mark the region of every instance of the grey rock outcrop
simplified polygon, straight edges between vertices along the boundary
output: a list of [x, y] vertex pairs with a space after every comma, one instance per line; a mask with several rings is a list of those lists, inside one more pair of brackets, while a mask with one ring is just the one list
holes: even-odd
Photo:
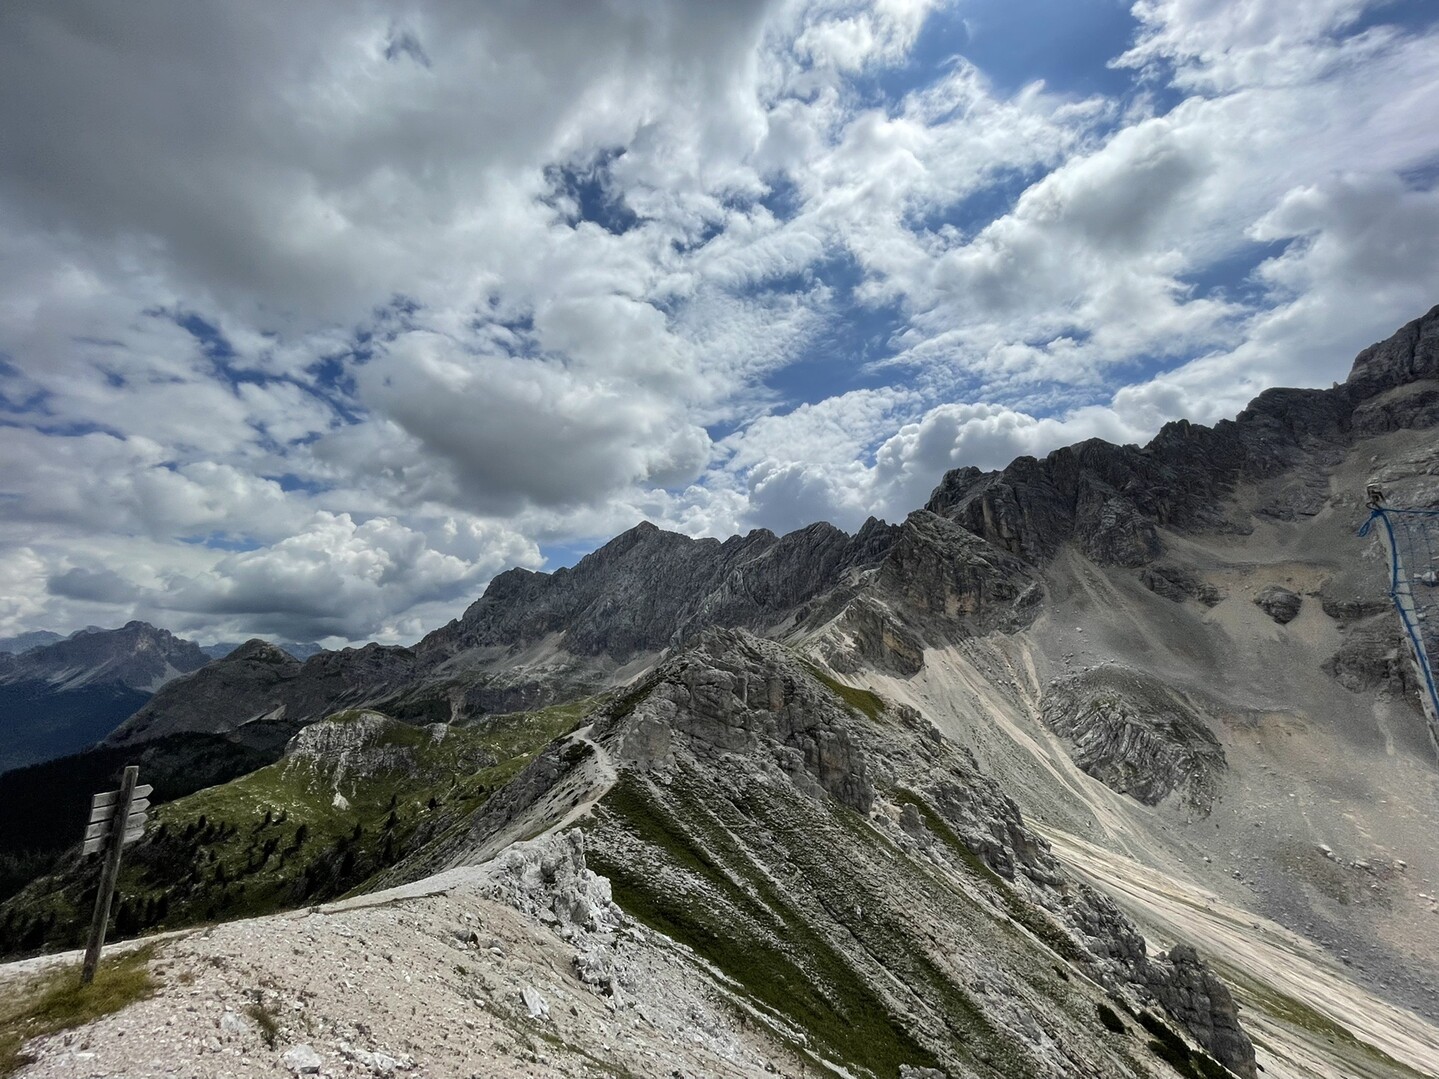
[[592, 933], [613, 932], [625, 923], [624, 912], [614, 903], [609, 881], [589, 869], [586, 863], [584, 833], [577, 829], [513, 844], [484, 866], [486, 883], [482, 890], [490, 897], [547, 922]]
[[1163, 597], [1176, 602], [1192, 599], [1211, 607], [1219, 603], [1224, 597], [1217, 587], [1200, 579], [1196, 574], [1182, 567], [1165, 563], [1158, 563], [1141, 568], [1140, 580], [1150, 590]]
[[1395, 618], [1383, 614], [1348, 626], [1338, 651], [1323, 664], [1323, 670], [1345, 688], [1356, 693], [1378, 690], [1396, 696], [1417, 697], [1419, 686], [1410, 656], [1409, 647]]
[[1279, 585], [1267, 585], [1255, 596], [1253, 602], [1278, 624], [1284, 625], [1296, 618], [1302, 608], [1303, 598], [1292, 591]]
[[945, 635], [964, 636], [997, 630], [1012, 631], [1032, 623], [1043, 597], [1042, 588], [1027, 566], [1019, 559], [939, 515], [923, 510], [910, 514], [877, 573], [874, 589], [900, 606], [916, 620]]
[[1065, 739], [1076, 765], [1112, 789], [1154, 806], [1173, 794], [1195, 816], [1209, 815], [1226, 767], [1224, 752], [1199, 710], [1174, 689], [1136, 672], [1107, 666], [1054, 681], [1045, 693], [1040, 716], [1048, 727]]
[[[1265, 390], [1235, 419], [1206, 427], [1183, 421], [1170, 422], [1146, 447], [1117, 446], [1095, 439], [1055, 451], [1042, 460], [1023, 456], [999, 472], [982, 473], [973, 467], [954, 470], [944, 476], [925, 507], [1035, 565], [1045, 563], [1070, 542], [1099, 564], [1142, 567], [1159, 557], [1164, 547], [1157, 529], [1245, 531], [1251, 526], [1243, 519], [1228, 520], [1218, 511], [1224, 499], [1242, 479], [1262, 484], [1311, 459], [1327, 459], [1357, 438], [1402, 426], [1416, 429], [1439, 421], [1439, 312], [1438, 306], [1358, 355], [1347, 382], [1328, 390], [1276, 389]], [[1326, 493], [1301, 479], [1296, 486], [1275, 488], [1257, 511], [1286, 521], [1318, 512], [1327, 500]]]
[[1250, 1040], [1240, 1025], [1237, 1006], [1229, 989], [1200, 958], [1192, 946], [1183, 944], [1174, 946], [1167, 955], [1159, 956], [1151, 965], [1154, 972], [1150, 987], [1167, 1012], [1179, 1020], [1212, 1055], [1245, 1079], [1255, 1079], [1257, 1072]]

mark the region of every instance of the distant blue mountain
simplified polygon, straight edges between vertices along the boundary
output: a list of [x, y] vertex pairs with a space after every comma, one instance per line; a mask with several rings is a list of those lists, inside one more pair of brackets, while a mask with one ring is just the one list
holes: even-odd
[[118, 630], [90, 628], [17, 654], [0, 653], [0, 772], [70, 754], [99, 741], [150, 698], [156, 689], [175, 677], [200, 669], [210, 658], [195, 644], [143, 622], [133, 621]]
[[33, 648], [52, 644], [65, 639], [63, 635], [51, 631], [41, 630], [21, 634], [11, 637], [0, 637], [0, 653], [16, 654], [21, 653]]

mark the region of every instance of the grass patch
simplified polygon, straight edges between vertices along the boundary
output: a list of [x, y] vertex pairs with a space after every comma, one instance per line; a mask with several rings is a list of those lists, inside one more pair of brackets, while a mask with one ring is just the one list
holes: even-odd
[[862, 714], [872, 721], [878, 721], [885, 709], [884, 701], [880, 696], [868, 690], [857, 688], [838, 681], [816, 665], [807, 661], [801, 661], [809, 674], [822, 684], [852, 710]]
[[91, 986], [81, 986], [79, 965], [69, 965], [43, 974], [0, 995], [0, 1077], [8, 1077], [30, 1062], [23, 1052], [24, 1045], [33, 1039], [73, 1029], [120, 1010], [130, 1004], [153, 995], [158, 986], [148, 969], [155, 949], [148, 947], [101, 961]]
[[[875, 987], [895, 978], [932, 1003], [947, 1030], [942, 1040], [978, 1075], [1019, 1079], [1033, 1074], [1032, 1064], [988, 1018], [966, 990], [931, 961], [903, 915], [880, 915], [884, 885], [854, 875], [851, 861], [836, 852], [885, 843], [858, 815], [834, 803], [819, 803], [758, 784], [720, 796], [711, 785], [682, 771], [661, 787], [626, 774], [601, 802], [586, 854], [592, 868], [610, 878], [616, 901], [636, 918], [693, 950], [746, 989], [756, 1004], [805, 1033], [792, 1047], [808, 1059], [841, 1061], [858, 1074], [892, 1077], [902, 1064], [941, 1067], [932, 1046], [921, 1042]], [[954, 893], [926, 871], [899, 865], [909, 889], [936, 889], [935, 903], [953, 903]], [[765, 867], [787, 863], [798, 887], [786, 889]], [[770, 837], [754, 849], [738, 837], [758, 834]], [[874, 863], [891, 863], [894, 853], [875, 851]]]
[[714, 808], [684, 791], [678, 779], [665, 790], [665, 805], [643, 782], [625, 774], [600, 804], [606, 816], [664, 858], [663, 879], [633, 858], [610, 859], [601, 845], [593, 843], [588, 854], [593, 868], [610, 877], [616, 900], [630, 915], [693, 949], [745, 988], [762, 1004], [805, 1031], [810, 1044], [794, 1048], [807, 1054], [819, 1051], [878, 1075], [895, 1075], [900, 1064], [936, 1065], [933, 1055], [917, 1044], [848, 962], [778, 895], [768, 880], [726, 833], [727, 824], [716, 819]]
[[245, 1007], [245, 1013], [254, 1021], [265, 1044], [272, 1049], [277, 1048], [279, 1033], [279, 1024], [277, 1015], [261, 997], [257, 999]]

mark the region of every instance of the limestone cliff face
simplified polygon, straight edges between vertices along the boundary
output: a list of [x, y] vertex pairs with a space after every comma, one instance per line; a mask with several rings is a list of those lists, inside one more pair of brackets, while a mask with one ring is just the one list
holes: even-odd
[[1113, 789], [1153, 806], [1173, 795], [1194, 816], [1207, 816], [1212, 809], [1225, 768], [1224, 752], [1204, 716], [1184, 696], [1152, 678], [1116, 667], [1103, 667], [1057, 680], [1046, 690], [1040, 714], [1045, 724], [1066, 740], [1077, 766]]
[[514, 647], [556, 635], [565, 651], [581, 656], [607, 656], [619, 662], [678, 643], [710, 625], [740, 626], [762, 630], [792, 614], [805, 603], [843, 583], [849, 573], [880, 561], [898, 530], [872, 519], [853, 537], [823, 522], [781, 537], [762, 529], [724, 541], [696, 540], [643, 523], [609, 542], [573, 567], [548, 574], [515, 569], [496, 577], [483, 596], [458, 620], [428, 636], [418, 647], [423, 656], [453, 654], [468, 648]]

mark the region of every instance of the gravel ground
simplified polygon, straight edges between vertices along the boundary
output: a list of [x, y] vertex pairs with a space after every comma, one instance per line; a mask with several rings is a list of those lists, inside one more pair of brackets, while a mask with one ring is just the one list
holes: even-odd
[[[755, 1016], [748, 1015], [686, 951], [638, 926], [594, 934], [486, 897], [496, 889], [473, 870], [449, 874], [446, 891], [427, 895], [413, 887], [347, 905], [224, 924], [161, 942], [152, 968], [163, 986], [157, 996], [77, 1030], [30, 1043], [35, 1062], [19, 1074], [26, 1079], [128, 1076], [284, 1076], [288, 1075], [439, 1077], [811, 1075]], [[585, 984], [576, 958], [615, 972], [613, 988]], [[255, 1012], [272, 1016], [277, 1027], [274, 1045], [267, 1044]], [[0, 968], [0, 985], [34, 969], [33, 963]]]

